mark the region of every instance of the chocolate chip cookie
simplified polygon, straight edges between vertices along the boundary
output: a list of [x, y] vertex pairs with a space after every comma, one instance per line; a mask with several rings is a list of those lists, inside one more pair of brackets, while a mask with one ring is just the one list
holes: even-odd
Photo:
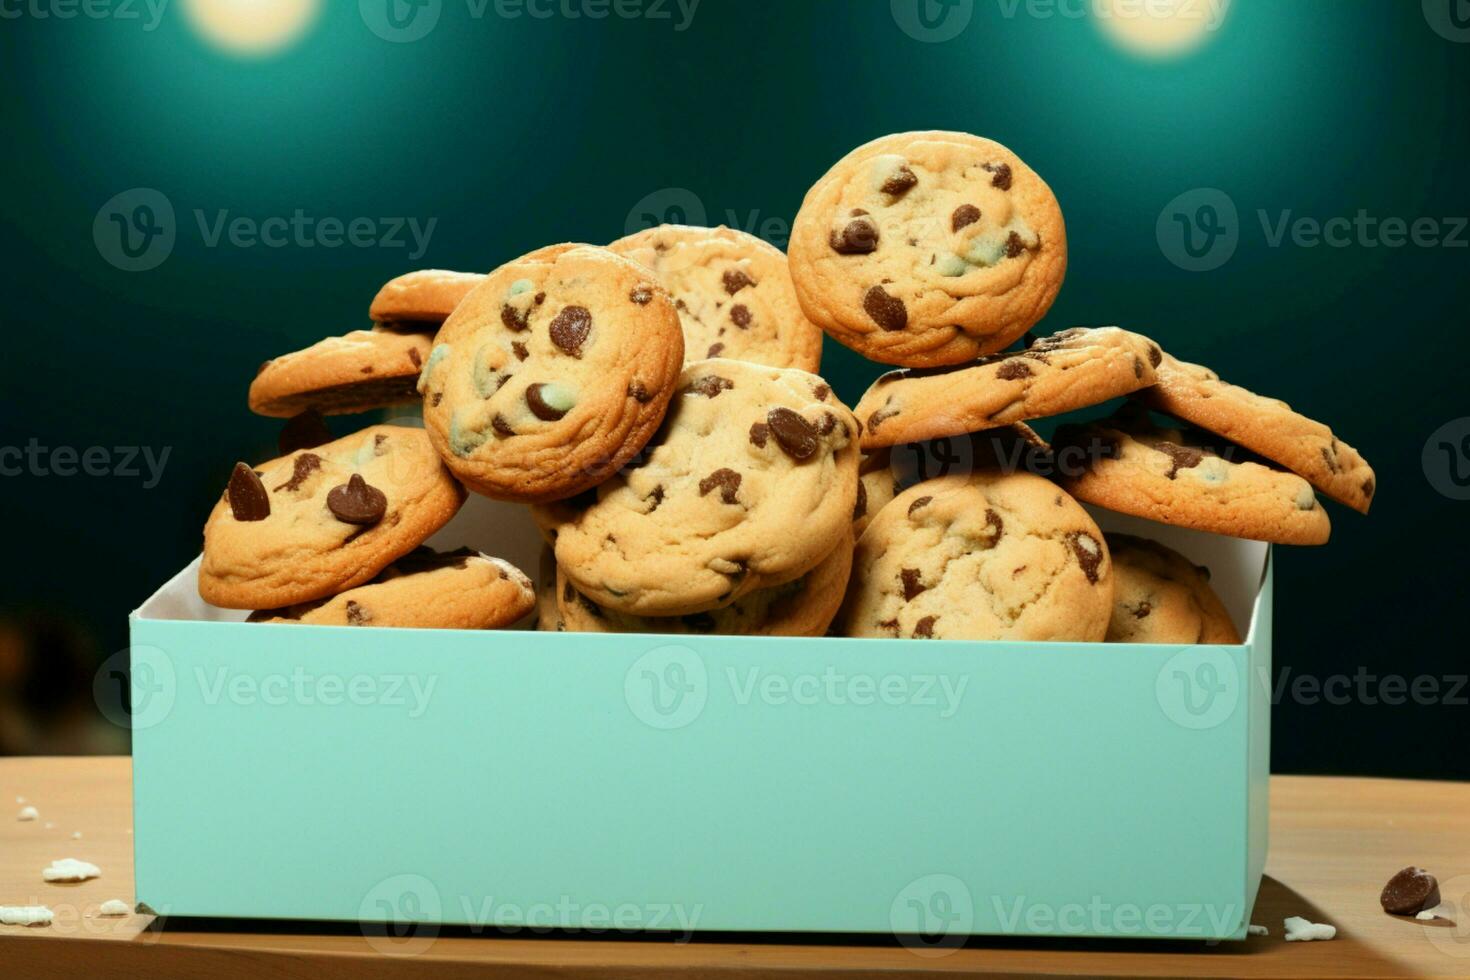
[[819, 368], [823, 333], [804, 316], [792, 286], [785, 254], [757, 237], [722, 226], [713, 229], [678, 225], [662, 225], [622, 238], [607, 247], [650, 268], [673, 297], [684, 331], [686, 358], [724, 357], [779, 367], [790, 367], [815, 373]]
[[841, 160], [808, 192], [794, 223], [788, 250], [792, 280], [806, 315], [839, 342], [878, 362], [919, 367], [962, 363], [1007, 347], [1047, 313], [1061, 285], [1067, 264], [1065, 228], [1059, 206], [1048, 185], [1013, 153], [994, 141], [955, 132], [916, 132], [888, 136], [858, 147]]
[[1147, 337], [1114, 327], [1073, 328], [1036, 340], [1025, 349], [992, 354], [964, 364], [937, 368], [909, 368], [888, 372], [877, 379], [856, 406], [855, 413], [863, 427], [862, 447], [868, 449], [992, 428], [1002, 424], [1055, 415], [1107, 401], [1153, 384], [1163, 351]]
[[1106, 634], [1113, 600], [1112, 564], [1100, 530], [1079, 504], [1049, 481], [1028, 473], [979, 472], [925, 481], [899, 494], [873, 520], [858, 543], [848, 595], [836, 624], [843, 635], [860, 637], [1101, 641]]
[[311, 410], [324, 414], [348, 414], [417, 401], [416, 383], [432, 343], [425, 335], [373, 329], [352, 331], [342, 336], [326, 338], [302, 350], [276, 357], [262, 365], [248, 392], [250, 410], [261, 415], [286, 418]]
[[1374, 471], [1356, 450], [1336, 437], [1328, 426], [1294, 411], [1286, 402], [1258, 395], [1244, 388], [1222, 381], [1213, 370], [1165, 356], [1157, 371], [1157, 384], [1139, 395], [1144, 401], [1234, 442], [1298, 474], [1327, 496], [1367, 514], [1376, 488]]
[[422, 546], [390, 564], [371, 583], [351, 589], [328, 599], [277, 609], [257, 611], [248, 618], [253, 622], [292, 623], [315, 625], [471, 629], [494, 629], [512, 625], [536, 604], [531, 580], [511, 563], [465, 548], [443, 554]]
[[303, 450], [253, 467], [237, 463], [226, 489], [204, 526], [204, 551], [199, 574], [199, 595], [216, 606], [245, 609], [273, 609], [324, 598], [369, 582], [391, 562], [413, 550], [454, 515], [464, 500], [464, 491], [439, 460], [423, 430], [380, 424], [310, 450]]
[[414, 271], [394, 278], [381, 287], [370, 304], [369, 316], [374, 321], [394, 330], [434, 333], [469, 292], [486, 277], [482, 274], [431, 269]]
[[426, 425], [433, 442], [455, 475], [472, 489], [491, 497], [525, 502], [553, 500], [574, 495], [605, 480], [638, 453], [659, 426], [683, 361], [683, 336], [673, 302], [647, 269], [606, 249], [581, 244], [542, 248], [495, 270], [463, 300], [438, 333], [420, 379]]
[[1106, 638], [1108, 642], [1191, 644], [1237, 644], [1242, 641], [1222, 603], [1209, 584], [1209, 570], [1157, 542], [1125, 534], [1109, 533], [1105, 535], [1114, 568], [1114, 605]]
[[652, 617], [629, 615], [599, 606], [577, 590], [563, 572], [557, 576], [557, 613], [563, 629], [570, 632], [800, 636], [824, 636], [842, 601], [851, 568], [854, 542], [850, 534], [812, 570], [788, 583], [748, 593], [727, 606], [704, 612], [668, 617]]
[[678, 616], [728, 606], [750, 593], [794, 580], [828, 557], [850, 530], [859, 482], [855, 419], [820, 377], [792, 369], [773, 368], [727, 359], [711, 359], [686, 365], [662, 430], [637, 459], [584, 497], [531, 509], [538, 524], [554, 537], [557, 563], [577, 590], [599, 606], [636, 616]]
[[1111, 418], [1088, 425], [1062, 425], [1052, 439], [1059, 466], [1058, 481], [1079, 499], [1106, 508], [1170, 524], [1232, 536], [1288, 544], [1313, 545], [1327, 542], [1331, 523], [1308, 483], [1300, 477], [1251, 458], [1249, 452], [1230, 444], [1212, 445], [1206, 432], [1156, 426], [1143, 410], [1127, 405]]

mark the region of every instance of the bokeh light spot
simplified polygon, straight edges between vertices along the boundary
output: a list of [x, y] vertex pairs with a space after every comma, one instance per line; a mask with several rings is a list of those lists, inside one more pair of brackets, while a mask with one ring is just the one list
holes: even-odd
[[315, 21], [321, 10], [321, 0], [183, 0], [183, 7], [190, 25], [204, 38], [216, 46], [230, 53], [243, 56], [265, 56], [281, 50], [299, 38]]

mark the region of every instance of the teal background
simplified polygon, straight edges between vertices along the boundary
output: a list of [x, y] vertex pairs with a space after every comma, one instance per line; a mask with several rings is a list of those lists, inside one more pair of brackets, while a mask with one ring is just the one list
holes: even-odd
[[[8, 521], [3, 611], [21, 622], [40, 611], [78, 628], [95, 662], [126, 645], [126, 612], [198, 552], [200, 526], [235, 460], [270, 456], [278, 424], [248, 414], [244, 391], [261, 360], [366, 322], [366, 304], [383, 279], [419, 265], [485, 270], [548, 241], [618, 238], [641, 198], [671, 186], [693, 191], [712, 222], [731, 219], [780, 243], [807, 187], [851, 146], [894, 130], [950, 127], [993, 137], [1012, 147], [1049, 180], [1066, 214], [1072, 264], [1046, 328], [1111, 321], [1151, 334], [1172, 351], [1326, 420], [1376, 466], [1381, 489], [1370, 519], [1333, 505], [1334, 539], [1325, 549], [1277, 549], [1277, 680], [1289, 669], [1272, 747], [1276, 770], [1470, 777], [1463, 740], [1466, 688], [1455, 703], [1391, 706], [1353, 693], [1344, 705], [1291, 697], [1297, 676], [1434, 676], [1444, 694], [1463, 676], [1466, 505], [1437, 493], [1419, 462], [1433, 430], [1470, 412], [1461, 342], [1470, 290], [1465, 247], [1270, 247], [1256, 215], [1441, 217], [1470, 215], [1466, 102], [1470, 49], [1433, 31], [1419, 3], [1355, 0], [1236, 1], [1219, 33], [1187, 57], [1156, 63], [1119, 51], [1085, 17], [1028, 15], [1027, 6], [977, 0], [965, 31], [945, 43], [921, 43], [900, 30], [886, 0], [701, 1], [688, 31], [664, 20], [470, 17], [463, 0], [445, 0], [439, 25], [421, 41], [391, 45], [368, 30], [356, 3], [332, 2], [296, 46], [261, 60], [230, 57], [205, 44], [172, 5], [155, 31], [121, 20], [0, 18], [0, 131], [4, 132], [5, 335], [0, 446], [148, 446], [171, 451], [158, 487], [119, 477], [0, 477], [0, 511]], [[426, 255], [413, 261], [405, 248], [207, 247], [192, 211], [264, 218], [300, 208], [315, 216], [438, 219]], [[93, 241], [93, 217], [112, 196], [136, 186], [161, 190], [177, 211], [177, 246], [158, 268], [129, 274], [104, 261]], [[1211, 272], [1186, 272], [1167, 261], [1154, 234], [1161, 209], [1178, 194], [1200, 186], [1224, 189], [1240, 210], [1239, 249]], [[881, 369], [828, 342], [824, 371], [850, 402]]]

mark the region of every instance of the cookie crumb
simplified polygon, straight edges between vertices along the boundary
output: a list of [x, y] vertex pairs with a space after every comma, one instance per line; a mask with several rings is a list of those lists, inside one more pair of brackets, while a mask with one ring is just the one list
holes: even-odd
[[98, 911], [98, 915], [108, 917], [129, 915], [131, 910], [127, 904], [121, 900], [117, 899], [112, 899], [103, 902]]
[[30, 926], [47, 926], [51, 924], [53, 915], [52, 911], [46, 906], [0, 906], [0, 924]]
[[39, 815], [37, 809], [33, 806], [28, 805], [21, 808], [17, 815], [17, 820], [24, 822], [37, 820]]
[[1266, 926], [1257, 924], [1250, 924], [1248, 927], [1248, 935], [1255, 936], [1264, 936], [1269, 935], [1269, 931]]
[[43, 869], [43, 879], [48, 882], [79, 882], [100, 876], [100, 870], [96, 865], [73, 858], [66, 858], [54, 861], [47, 868]]
[[1298, 941], [1325, 941], [1335, 938], [1337, 930], [1333, 925], [1313, 923], [1302, 917], [1293, 916], [1284, 918], [1285, 940], [1289, 942]]

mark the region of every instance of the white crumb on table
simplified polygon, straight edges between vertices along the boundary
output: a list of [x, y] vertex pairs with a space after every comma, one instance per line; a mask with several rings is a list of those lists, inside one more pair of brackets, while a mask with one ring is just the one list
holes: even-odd
[[1432, 920], [1437, 918], [1436, 913], [1432, 910], [1423, 910], [1416, 914], [1415, 918], [1419, 920]]
[[1285, 937], [1286, 941], [1307, 941], [1330, 940], [1334, 938], [1337, 930], [1334, 925], [1313, 923], [1304, 918], [1293, 916], [1284, 919]]
[[103, 902], [99, 909], [99, 915], [109, 917], [130, 915], [131, 910], [127, 903], [117, 899], [113, 899]]
[[43, 869], [43, 879], [48, 882], [71, 882], [82, 881], [100, 876], [100, 870], [96, 865], [73, 858], [65, 858], [53, 861], [47, 868]]
[[51, 925], [53, 914], [49, 908], [42, 906], [0, 906], [0, 924], [30, 926]]
[[21, 808], [17, 815], [17, 821], [33, 821], [37, 820], [39, 815], [37, 809], [33, 806], [28, 805]]
[[1257, 936], [1265, 936], [1270, 934], [1266, 926], [1257, 924], [1250, 924], [1248, 927], [1248, 935]]
[[55, 823], [51, 821], [47, 821], [44, 825], [44, 829], [54, 829]]
[[18, 805], [21, 804], [25, 804], [27, 801], [25, 797], [18, 795], [15, 799], [15, 801]]
[[76, 839], [81, 839], [83, 834], [79, 831], [77, 831], [72, 833], [71, 837], [75, 840]]

